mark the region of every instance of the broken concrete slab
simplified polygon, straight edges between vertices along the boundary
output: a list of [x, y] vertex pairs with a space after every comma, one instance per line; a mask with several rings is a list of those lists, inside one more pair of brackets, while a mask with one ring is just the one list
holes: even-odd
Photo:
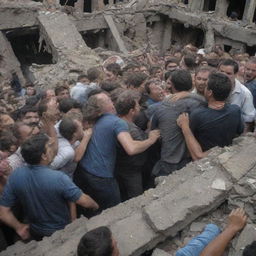
[[115, 39], [120, 51], [125, 54], [129, 53], [128, 52], [128, 50], [127, 50], [125, 45], [124, 42], [121, 37], [114, 21], [111, 15], [105, 14], [104, 13], [104, 17], [111, 31], [114, 38]]
[[152, 256], [171, 256], [171, 255], [163, 250], [157, 248], [157, 249], [154, 250]]
[[252, 143], [244, 147], [243, 147], [241, 151], [236, 153], [232, 156], [225, 162], [222, 162], [221, 164], [232, 178], [236, 181], [240, 179], [247, 173], [256, 165], [256, 161], [255, 157], [253, 157], [255, 154], [256, 147], [256, 143]]
[[[224, 174], [215, 168], [212, 169], [205, 172], [201, 175], [188, 180], [182, 184], [175, 190], [171, 193], [160, 199], [151, 203], [143, 208], [144, 214], [149, 224], [155, 231], [166, 235], [167, 236], [174, 236], [177, 232], [185, 227], [188, 223], [193, 221], [199, 216], [215, 208], [223, 202], [227, 196], [227, 192], [231, 188], [231, 184]], [[223, 179], [226, 183], [227, 191], [219, 190], [211, 188], [211, 184], [214, 177]]]

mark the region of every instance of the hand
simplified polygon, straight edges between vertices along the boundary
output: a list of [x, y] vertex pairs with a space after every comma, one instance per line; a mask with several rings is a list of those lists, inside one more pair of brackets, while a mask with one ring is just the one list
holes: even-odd
[[149, 133], [149, 139], [151, 139], [154, 143], [160, 136], [160, 130], [156, 129], [157, 130], [151, 130]]
[[92, 136], [93, 130], [92, 128], [89, 128], [84, 131], [84, 136], [91, 138], [90, 137]]
[[234, 210], [233, 209], [229, 216], [229, 222], [228, 227], [233, 229], [237, 232], [244, 228], [247, 222], [247, 217], [243, 208], [238, 208]]
[[181, 128], [184, 126], [189, 126], [189, 117], [188, 113], [183, 113], [181, 114], [180, 114], [177, 120], [177, 125]]
[[22, 240], [26, 240], [30, 238], [29, 225], [27, 224], [20, 224], [18, 228], [16, 229], [16, 233], [20, 236]]
[[0, 177], [3, 176], [8, 176], [10, 173], [12, 168], [11, 168], [7, 159], [2, 159], [4, 160], [0, 160]]
[[183, 92], [179, 92], [172, 95], [171, 100], [171, 101], [175, 102], [181, 99], [186, 98], [189, 96], [189, 92], [181, 91]]

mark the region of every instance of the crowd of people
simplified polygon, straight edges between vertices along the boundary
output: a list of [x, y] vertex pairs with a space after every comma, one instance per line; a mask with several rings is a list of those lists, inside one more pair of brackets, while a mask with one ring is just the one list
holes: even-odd
[[0, 129], [0, 219], [2, 223], [0, 227], [8, 245], [19, 237], [24, 240], [31, 239], [41, 240], [44, 236], [49, 236], [57, 230], [63, 229], [66, 225], [81, 215], [90, 217], [133, 197], [141, 195], [145, 190], [154, 186], [154, 177], [167, 175], [182, 168], [189, 162], [205, 157], [211, 148], [218, 146], [222, 147], [231, 145], [233, 139], [243, 133], [254, 131], [256, 99], [256, 57], [251, 57], [247, 54], [237, 54], [231, 55], [223, 51], [221, 45], [215, 45], [212, 51], [208, 53], [191, 45], [187, 45], [183, 49], [173, 48], [163, 56], [136, 50], [125, 61], [118, 56], [112, 56], [104, 62], [103, 66], [90, 68], [86, 74], [79, 74], [75, 85], [65, 80], [52, 88], [43, 90], [28, 82], [23, 89], [20, 85], [17, 75], [13, 73], [12, 80], [1, 90]]

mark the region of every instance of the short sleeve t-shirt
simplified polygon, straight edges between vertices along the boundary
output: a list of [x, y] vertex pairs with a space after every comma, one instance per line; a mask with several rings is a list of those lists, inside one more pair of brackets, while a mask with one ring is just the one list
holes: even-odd
[[70, 215], [67, 202], [74, 202], [78, 200], [82, 194], [81, 190], [74, 184], [68, 176], [61, 172], [53, 170], [45, 166], [31, 166], [27, 166], [16, 169], [9, 178], [0, 201], [0, 205], [7, 207], [13, 207], [17, 201], [21, 203], [27, 216], [31, 228], [38, 233], [47, 237], [57, 230], [63, 229], [70, 221]]
[[191, 129], [202, 148], [203, 151], [206, 151], [213, 147], [218, 146], [222, 147], [226, 146], [231, 145], [233, 138], [242, 133], [244, 128], [243, 123], [241, 116], [241, 111], [239, 107], [235, 105], [226, 104], [223, 109], [217, 110], [206, 107], [201, 107], [193, 111], [190, 116], [190, 125]]
[[103, 114], [100, 118], [96, 123], [93, 129], [93, 133], [84, 156], [80, 162], [80, 165], [88, 172], [98, 177], [107, 178], [112, 178], [114, 173], [116, 158], [117, 137], [119, 133], [124, 132], [128, 132], [128, 126], [126, 122], [115, 115], [111, 114]]

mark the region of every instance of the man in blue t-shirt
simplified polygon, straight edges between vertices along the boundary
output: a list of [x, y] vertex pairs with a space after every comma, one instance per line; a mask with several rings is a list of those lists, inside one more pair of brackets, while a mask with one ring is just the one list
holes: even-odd
[[118, 142], [120, 143], [129, 156], [140, 153], [144, 151], [156, 142], [160, 134], [158, 130], [151, 131], [147, 140], [139, 141], [133, 140], [129, 132], [127, 123], [115, 115], [115, 108], [112, 101], [107, 94], [102, 92], [90, 97], [84, 110], [84, 118], [89, 121], [95, 121], [95, 123], [92, 136], [85, 153], [80, 163], [80, 167], [75, 174], [74, 180], [79, 187], [97, 201], [101, 210], [108, 208], [120, 203], [120, 191], [116, 180], [114, 177], [114, 172], [116, 160], [116, 147]]
[[[52, 140], [46, 135], [40, 134], [32, 137], [23, 143], [21, 150], [22, 156], [28, 165], [17, 169], [10, 176], [4, 190], [0, 203], [0, 220], [14, 229], [19, 236], [23, 239], [27, 239], [31, 233], [32, 238], [39, 240], [44, 236], [49, 236], [54, 232], [63, 228], [71, 222], [71, 215], [69, 207], [69, 203], [74, 202], [86, 208], [98, 209], [98, 204], [91, 198], [83, 193], [71, 180], [67, 175], [61, 172], [50, 169], [48, 165], [53, 159], [56, 153], [53, 149], [52, 144]], [[25, 215], [28, 220], [28, 225], [19, 222], [13, 214], [11, 208], [18, 202], [21, 204]]]
[[228, 97], [232, 88], [231, 80], [225, 75], [221, 73], [216, 73], [209, 76], [207, 87], [205, 89], [205, 97], [208, 102], [208, 106], [203, 106], [197, 109], [192, 112], [189, 119], [187, 113], [182, 113], [176, 121], [182, 130], [189, 151], [193, 160], [199, 159], [207, 155], [207, 150], [213, 147], [218, 146], [222, 147], [231, 145], [233, 138], [242, 133], [244, 128], [243, 121], [241, 117], [241, 109], [236, 105], [225, 104], [225, 101]]

